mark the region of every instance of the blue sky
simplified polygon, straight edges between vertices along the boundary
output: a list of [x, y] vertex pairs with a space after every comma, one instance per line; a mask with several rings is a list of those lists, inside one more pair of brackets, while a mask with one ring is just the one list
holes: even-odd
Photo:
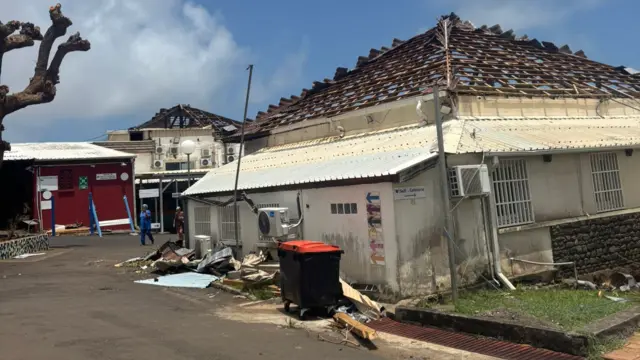
[[[628, 0], [462, 0], [440, 1], [417, 0], [391, 1], [336, 1], [306, 2], [287, 0], [261, 1], [205, 1], [187, 2], [179, 0], [95, 0], [91, 5], [79, 0], [66, 0], [63, 10], [74, 20], [74, 28], [92, 41], [92, 50], [86, 54], [74, 54], [64, 63], [56, 103], [26, 109], [5, 119], [9, 141], [81, 141], [98, 137], [109, 129], [123, 129], [146, 121], [160, 108], [186, 103], [236, 119], [241, 118], [247, 73], [245, 69], [250, 62], [256, 66], [249, 117], [283, 97], [296, 94], [316, 80], [332, 76], [337, 66], [354, 67], [358, 55], [366, 55], [371, 47], [389, 46], [394, 37], [405, 40], [433, 26], [438, 16], [453, 11], [477, 25], [500, 23], [504, 31], [512, 27], [517, 33], [562, 45], [568, 43], [573, 51], [583, 49], [590, 59], [614, 65], [624, 65], [640, 69], [639, 23], [632, 18], [640, 11], [640, 2]], [[12, 89], [19, 88], [28, 80], [36, 49], [29, 49], [15, 56], [12, 52], [5, 59], [3, 81], [9, 81]], [[8, 7], [9, 18], [36, 22], [42, 27], [47, 26], [45, 0], [35, 0], [27, 6], [20, 6], [9, 0], [0, 0], [0, 5]]]

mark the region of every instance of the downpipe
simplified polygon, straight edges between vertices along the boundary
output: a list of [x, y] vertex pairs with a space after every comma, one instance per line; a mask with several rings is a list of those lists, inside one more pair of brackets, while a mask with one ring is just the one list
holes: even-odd
[[498, 236], [497, 214], [495, 200], [493, 193], [488, 195], [489, 199], [489, 208], [487, 212], [490, 216], [491, 231], [491, 235], [493, 247], [493, 256], [494, 274], [503, 285], [510, 290], [515, 290], [515, 287], [510, 281], [502, 272], [501, 266], [500, 251]]

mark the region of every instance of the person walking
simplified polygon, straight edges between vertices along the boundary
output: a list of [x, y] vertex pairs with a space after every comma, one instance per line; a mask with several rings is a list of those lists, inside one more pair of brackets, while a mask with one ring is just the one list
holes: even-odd
[[140, 238], [141, 246], [145, 246], [146, 235], [148, 236], [152, 244], [154, 244], [154, 239], [151, 233], [151, 212], [148, 208], [148, 205], [144, 204], [142, 206], [142, 210], [140, 214]]
[[184, 239], [183, 240], [184, 232], [184, 214], [180, 207], [176, 207], [176, 213], [174, 219], [174, 227], [176, 231], [178, 237], [178, 241], [177, 243], [182, 246]]

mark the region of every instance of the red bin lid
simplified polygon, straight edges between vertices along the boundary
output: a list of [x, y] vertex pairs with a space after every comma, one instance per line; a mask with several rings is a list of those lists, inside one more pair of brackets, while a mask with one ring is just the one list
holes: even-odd
[[337, 246], [327, 244], [317, 241], [298, 240], [294, 241], [284, 242], [279, 244], [279, 248], [282, 250], [295, 252], [300, 253], [318, 253], [337, 252], [341, 252], [341, 249]]

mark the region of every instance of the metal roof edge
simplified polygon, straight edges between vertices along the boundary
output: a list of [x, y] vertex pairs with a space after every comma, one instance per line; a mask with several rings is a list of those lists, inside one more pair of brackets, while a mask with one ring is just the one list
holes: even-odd
[[[594, 152], [617, 151], [628, 149], [640, 149], [640, 142], [635, 144], [623, 144], [615, 146], [589, 147], [558, 149], [545, 149], [525, 151], [512, 151], [514, 152], [506, 151], [490, 151], [484, 152], [486, 156], [529, 156], [551, 154], [562, 154], [577, 153]], [[473, 152], [462, 152], [456, 154], [476, 153], [480, 153], [483, 151], [477, 151]]]

